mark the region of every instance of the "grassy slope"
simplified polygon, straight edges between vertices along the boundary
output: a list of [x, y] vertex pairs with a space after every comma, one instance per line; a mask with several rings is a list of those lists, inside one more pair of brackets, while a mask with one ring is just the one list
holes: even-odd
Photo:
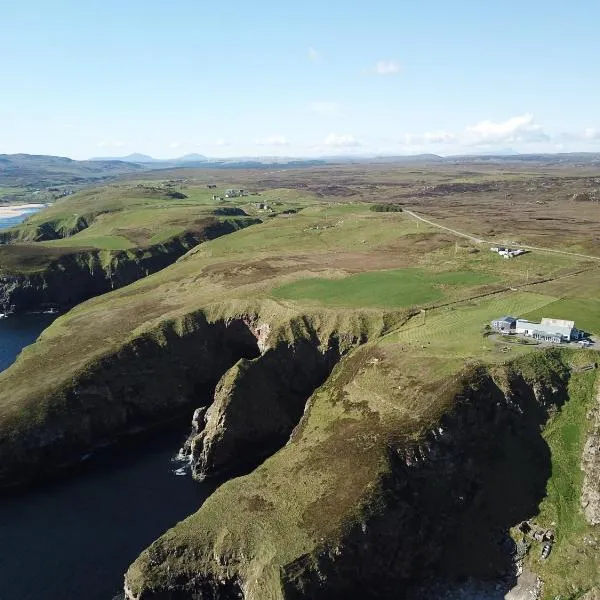
[[[40, 271], [61, 256], [94, 250], [122, 251], [147, 248], [168, 242], [172, 239], [185, 234], [200, 234], [207, 227], [218, 221], [237, 219], [241, 217], [214, 216], [214, 210], [220, 206], [205, 189], [193, 188], [186, 199], [173, 199], [167, 195], [177, 189], [168, 183], [150, 186], [125, 184], [108, 186], [81, 192], [60, 200], [48, 208], [32, 216], [7, 234], [14, 235], [20, 243], [0, 247], [0, 267], [3, 271], [14, 273]], [[35, 241], [43, 230], [52, 230], [62, 237], [48, 241]], [[80, 230], [82, 221], [89, 225]]]
[[[355, 318], [355, 310], [323, 306], [319, 301], [351, 296], [367, 290], [373, 304], [380, 304], [391, 275], [398, 287], [398, 296], [386, 306], [402, 306], [436, 301], [436, 297], [414, 297], [419, 286], [431, 286], [445, 301], [464, 301], [420, 315], [378, 342], [378, 347], [359, 350], [353, 359], [343, 363], [316, 396], [297, 445], [278, 453], [249, 477], [230, 482], [206, 503], [205, 508], [165, 538], [177, 544], [193, 539], [197, 544], [214, 534], [220, 519], [227, 519], [233, 547], [238, 543], [265, 560], [282, 564], [313, 546], [320, 532], [341, 528], [387, 466], [381, 443], [365, 447], [363, 434], [370, 426], [365, 414], [374, 413], [386, 426], [372, 434], [377, 438], [391, 429], [415, 436], [438, 417], [456, 381], [456, 375], [469, 361], [502, 364], [507, 358], [533, 352], [533, 347], [515, 346], [507, 353], [501, 351], [505, 343], [483, 335], [483, 326], [496, 315], [530, 313], [556, 302], [550, 291], [509, 290], [516, 281], [525, 283], [524, 264], [531, 267], [530, 277], [548, 277], [581, 267], [582, 262], [569, 257], [529, 255], [522, 261], [499, 261], [488, 252], [473, 252], [470, 245], [455, 246], [455, 240], [396, 213], [372, 213], [363, 203], [328, 206], [295, 192], [283, 200], [280, 191], [272, 201], [282, 201], [282, 206], [304, 207], [296, 216], [278, 216], [252, 228], [201, 245], [170, 268], [122, 289], [84, 303], [59, 319], [0, 378], [0, 434], [15, 434], [32, 420], [44, 420], [60, 403], [60, 393], [104, 356], [114, 355], [129, 340], [160, 329], [160, 323], [204, 310], [210, 319], [257, 312], [260, 321], [272, 324], [273, 336], [292, 336], [291, 328], [285, 324], [296, 315], [308, 314], [324, 330], [347, 330]], [[310, 308], [294, 293], [292, 298], [273, 298], [273, 291], [300, 287], [316, 277], [320, 286]], [[367, 321], [383, 323], [386, 309], [364, 309]], [[197, 210], [206, 194], [201, 192], [180, 210]], [[505, 291], [475, 300], [470, 297], [499, 290]], [[192, 557], [185, 557], [191, 569], [199, 567]], [[250, 520], [240, 506], [257, 514]], [[350, 280], [350, 290], [338, 287]], [[273, 515], [262, 521], [265, 510]], [[98, 224], [107, 227], [108, 216]], [[333, 514], [326, 507], [337, 507]]]
[[[128, 579], [134, 588], [143, 581], [149, 587], [164, 582], [172, 568], [187, 574], [199, 571], [227, 577], [227, 566], [217, 565], [213, 556], [230, 554], [233, 570], [240, 568], [244, 577], [249, 577], [248, 597], [270, 599], [281, 598], [280, 582], [281, 568], [320, 546], [323, 540], [335, 539], [368, 512], [368, 498], [377, 493], [381, 479], [390, 470], [387, 440], [393, 431], [416, 437], [436, 420], [455, 390], [455, 381], [436, 380], [413, 388], [410, 399], [398, 394], [380, 394], [383, 387], [402, 376], [394, 369], [389, 370], [391, 356], [367, 345], [337, 367], [329, 379], [310, 400], [311, 409], [291, 444], [285, 447], [248, 476], [230, 481], [209, 498], [201, 510], [168, 532], [135, 563], [128, 573]], [[176, 548], [178, 553], [149, 571], [148, 562]], [[435, 404], [426, 401], [433, 392], [438, 394]]]
[[[453, 239], [420, 227], [400, 213], [371, 213], [366, 205], [357, 204], [335, 207], [344, 219], [335, 218], [336, 227], [315, 229], [332, 221], [332, 208], [305, 201], [306, 209], [296, 215], [275, 217], [262, 224], [204, 244], [193, 250], [176, 264], [131, 286], [85, 303], [61, 318], [43, 335], [40, 342], [25, 352], [15, 366], [0, 375], [0, 410], [49, 395], [49, 390], [61, 388], [80, 370], [101, 356], [113, 352], [130, 338], [156, 325], [157, 320], [180, 316], [222, 302], [246, 307], [271, 297], [273, 288], [300, 278], [331, 276], [334, 288], [341, 275], [411, 266], [431, 273], [433, 282], [445, 272], [473, 270], [477, 277], [443, 289], [455, 299], [481, 293], [481, 285], [472, 285], [481, 277], [495, 277], [499, 280], [491, 290], [505, 288], [522, 269], [516, 261], [502, 261], [500, 273], [487, 253], [470, 254], [466, 248], [456, 252]], [[529, 312], [556, 299], [545, 295], [521, 304], [521, 291], [493, 296], [491, 308], [478, 313], [476, 308], [489, 301], [484, 299], [466, 307], [472, 314], [449, 308], [426, 318], [436, 336], [441, 337], [443, 331], [455, 323], [459, 344], [481, 344], [480, 327], [497, 314]], [[545, 276], [578, 266], [577, 260], [550, 256], [539, 267], [540, 274]], [[268, 304], [276, 311], [304, 311], [304, 303], [281, 300]], [[416, 346], [433, 338], [421, 330], [416, 333]], [[52, 211], [63, 210], [57, 204]], [[404, 282], [412, 287], [410, 279]]]
[[547, 486], [547, 496], [540, 505], [540, 513], [536, 520], [541, 526], [555, 529], [556, 542], [549, 558], [545, 561], [540, 558], [541, 544], [535, 544], [530, 555], [530, 564], [545, 582], [544, 597], [552, 600], [558, 596], [565, 600], [578, 598], [593, 587], [600, 588], [600, 577], [598, 543], [591, 543], [598, 533], [586, 521], [580, 509], [580, 503], [583, 475], [580, 467], [581, 455], [590, 426], [587, 416], [595, 401], [598, 379], [596, 371], [574, 374], [569, 385], [569, 401], [550, 423], [543, 434], [552, 454], [552, 474]]
[[[381, 482], [390, 471], [389, 449], [417, 442], [452, 406], [455, 395], [461, 391], [465, 363], [459, 355], [450, 363], [442, 353], [419, 357], [406, 353], [402, 345], [387, 340], [361, 347], [338, 366], [328, 380], [309, 400], [310, 409], [289, 444], [249, 475], [224, 484], [210, 497], [199, 511], [171, 529], [138, 558], [128, 572], [127, 578], [132, 590], [165, 588], [174, 573], [192, 579], [196, 573], [211, 574], [217, 579], [241, 576], [248, 586], [245, 590], [248, 597], [273, 600], [282, 598], [281, 574], [291, 564], [307, 555], [315, 558], [324, 547], [335, 546], [351, 528], [369, 520], [370, 510], [376, 510]], [[516, 364], [534, 380], [543, 374], [545, 361], [524, 357]], [[591, 584], [595, 573], [591, 571], [576, 577]], [[569, 585], [576, 580], [565, 570], [562, 581]], [[571, 355], [568, 351], [562, 360], [571, 361]], [[590, 552], [588, 558], [593, 559], [598, 555]], [[502, 365], [495, 375], [501, 377]], [[573, 397], [575, 407], [580, 399]]]

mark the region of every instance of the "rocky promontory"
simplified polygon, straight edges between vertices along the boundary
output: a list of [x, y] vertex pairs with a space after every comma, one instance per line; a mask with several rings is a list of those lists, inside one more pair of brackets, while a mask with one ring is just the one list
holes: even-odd
[[16, 312], [50, 307], [67, 308], [87, 299], [127, 285], [141, 278], [156, 272], [171, 264], [193, 247], [203, 242], [225, 235], [261, 221], [248, 218], [222, 220], [207, 217], [203, 226], [159, 244], [125, 250], [101, 250], [90, 248], [79, 248], [73, 249], [18, 243], [0, 246], [0, 312]]
[[[144, 552], [127, 573], [125, 591], [130, 600], [169, 598], [323, 599], [330, 598], [401, 597], [410, 584], [443, 563], [460, 575], [500, 576], [511, 572], [512, 556], [497, 547], [493, 534], [535, 514], [549, 471], [549, 452], [540, 435], [540, 427], [565, 400], [569, 369], [559, 356], [549, 355], [536, 380], [530, 380], [530, 365], [517, 362], [500, 371], [475, 366], [435, 382], [416, 384], [386, 398], [374, 394], [375, 377], [390, 383], [397, 376], [387, 351], [367, 345], [341, 360], [325, 384], [312, 395], [305, 413], [287, 445], [247, 476], [230, 481], [217, 490], [196, 513], [165, 534]], [[481, 539], [468, 562], [453, 564], [444, 554], [449, 542], [465, 557], [463, 534], [468, 521], [480, 528]], [[406, 410], [399, 397], [416, 400], [415, 410]], [[529, 467], [519, 470], [514, 467], [517, 453]], [[487, 563], [478, 564], [476, 553], [485, 555]]]

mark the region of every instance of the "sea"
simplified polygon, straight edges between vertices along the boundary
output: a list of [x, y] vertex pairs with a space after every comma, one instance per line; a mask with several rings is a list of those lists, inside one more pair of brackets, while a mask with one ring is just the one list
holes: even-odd
[[4, 230], [19, 224], [26, 218], [31, 215], [39, 211], [41, 208], [31, 208], [26, 210], [23, 214], [15, 216], [3, 218], [0, 218], [0, 231]]
[[[212, 483], [199, 483], [193, 480], [187, 467], [174, 459], [189, 430], [189, 423], [177, 423], [167, 429], [132, 438], [125, 443], [92, 455], [75, 470], [61, 474], [58, 478], [28, 488], [0, 491], [0, 600], [112, 600], [121, 597], [124, 572], [142, 550], [169, 528], [197, 510], [217, 485]], [[0, 319], [0, 372], [11, 366], [24, 346], [32, 343], [57, 315], [23, 314]]]

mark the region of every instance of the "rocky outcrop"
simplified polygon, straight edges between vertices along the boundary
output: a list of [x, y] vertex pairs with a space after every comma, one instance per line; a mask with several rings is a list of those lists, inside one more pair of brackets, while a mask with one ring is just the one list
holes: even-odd
[[592, 428], [585, 445], [582, 457], [582, 469], [585, 473], [582, 491], [581, 504], [586, 520], [592, 525], [600, 525], [600, 386], [597, 392], [596, 403], [589, 415], [592, 422]]
[[242, 319], [210, 322], [201, 313], [182, 320], [163, 324], [159, 329], [146, 333], [123, 347], [116, 353], [98, 361], [66, 386], [28, 409], [25, 425], [13, 428], [9, 435], [0, 438], [0, 486], [33, 479], [42, 473], [50, 473], [59, 466], [74, 462], [82, 455], [116, 441], [122, 436], [137, 432], [185, 415], [191, 407], [210, 402], [216, 383], [223, 373], [241, 358], [250, 359], [258, 354], [256, 339]]
[[[566, 397], [566, 370], [557, 370], [552, 380], [533, 382], [517, 371], [509, 372], [501, 385], [483, 368], [467, 370], [457, 382], [428, 387], [428, 394], [438, 394], [444, 409], [423, 431], [408, 427], [391, 399], [370, 398], [353, 402], [343, 390], [352, 389], [352, 378], [368, 364], [352, 355], [342, 362], [310, 401], [308, 411], [289, 444], [251, 474], [221, 486], [197, 513], [164, 535], [139, 557], [127, 573], [125, 590], [128, 600], [245, 598], [249, 600], [315, 600], [375, 597], [400, 599], [413, 580], [441, 568], [463, 577], [480, 568], [504, 574], [513, 566], [511, 548], [498, 552], [495, 534], [536, 513], [550, 471], [550, 454], [539, 430], [549, 415]], [[445, 551], [464, 557], [469, 543], [474, 563], [456, 563]], [[468, 523], [482, 534], [475, 542], [462, 537]], [[479, 554], [487, 559], [478, 564]]]
[[337, 344], [332, 343], [325, 351], [310, 341], [302, 340], [295, 344], [282, 343], [253, 360], [242, 359], [224, 375], [217, 386], [214, 401], [207, 411], [200, 409], [194, 414], [192, 434], [186, 445], [189, 451], [194, 477], [201, 480], [208, 476], [220, 476], [236, 473], [256, 467], [262, 460], [284, 445], [303, 413], [306, 401], [316, 387], [324, 381], [340, 357]]
[[176, 237], [165, 243], [144, 248], [122, 251], [94, 250], [80, 250], [68, 252], [50, 261], [46, 267], [39, 270], [0, 274], [0, 312], [13, 312], [38, 309], [49, 306], [68, 308], [87, 299], [129, 284], [141, 278], [165, 268], [198, 244], [230, 233], [242, 227], [259, 222], [253, 219], [241, 219], [237, 221], [215, 221], [201, 231]]

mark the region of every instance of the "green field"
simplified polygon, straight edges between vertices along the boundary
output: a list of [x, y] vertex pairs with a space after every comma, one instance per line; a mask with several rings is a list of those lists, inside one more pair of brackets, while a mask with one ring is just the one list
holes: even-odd
[[543, 317], [571, 320], [575, 321], [576, 327], [588, 333], [600, 335], [600, 300], [588, 298], [564, 298], [555, 301], [541, 309], [524, 314], [523, 317], [533, 321], [538, 321]]
[[305, 300], [314, 301], [327, 306], [362, 307], [393, 307], [397, 308], [428, 304], [445, 297], [444, 288], [454, 286], [475, 286], [494, 282], [495, 278], [484, 273], [466, 272], [431, 273], [418, 269], [401, 269], [395, 270], [363, 273], [340, 279], [309, 278], [280, 286], [273, 290], [274, 297], [291, 300]]

